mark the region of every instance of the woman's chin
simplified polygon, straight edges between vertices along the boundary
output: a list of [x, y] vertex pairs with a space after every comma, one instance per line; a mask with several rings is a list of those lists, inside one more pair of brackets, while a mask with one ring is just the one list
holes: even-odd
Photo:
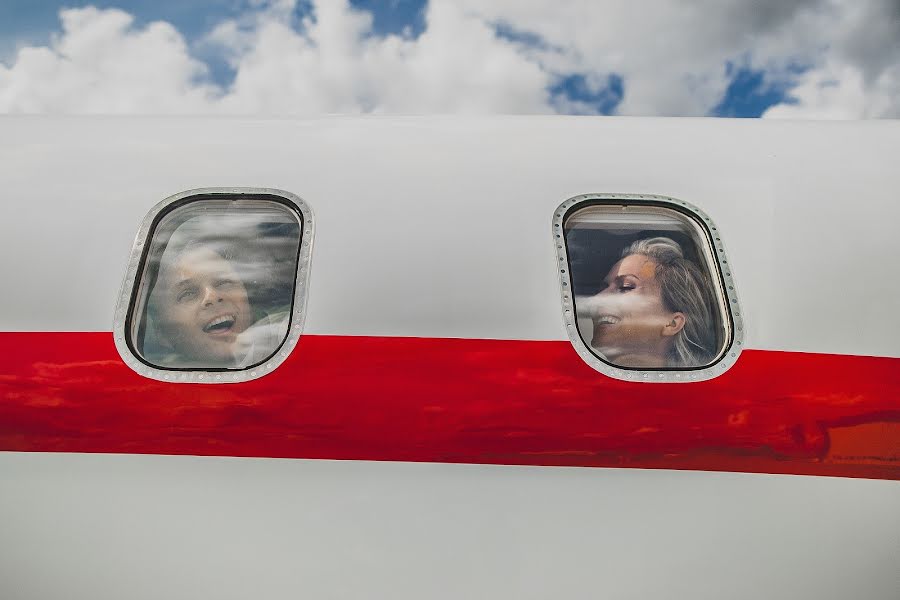
[[660, 356], [653, 353], [639, 352], [633, 349], [615, 345], [599, 343], [594, 339], [590, 345], [603, 359], [615, 366], [630, 368], [659, 368], [668, 366], [667, 360], [665, 356]]
[[622, 356], [623, 352], [623, 348], [610, 344], [604, 342], [595, 338], [591, 343], [591, 347], [605, 359], [611, 362], [615, 362], [618, 357]]

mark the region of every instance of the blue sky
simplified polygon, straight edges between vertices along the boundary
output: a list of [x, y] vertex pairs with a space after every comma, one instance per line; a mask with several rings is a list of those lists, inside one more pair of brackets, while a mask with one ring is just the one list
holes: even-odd
[[[254, 5], [246, 0], [154, 0], [120, 1], [99, 0], [91, 2], [68, 1], [63, 3], [38, 0], [4, 0], [0, 5], [0, 40], [5, 55], [18, 45], [46, 43], [51, 33], [59, 28], [58, 12], [62, 8], [71, 8], [91, 5], [100, 8], [120, 8], [135, 16], [138, 25], [157, 20], [164, 20], [176, 26], [187, 38], [196, 40], [223, 18], [236, 16]], [[424, 10], [427, 0], [351, 0], [351, 6], [372, 13], [375, 33], [380, 35], [408, 33], [417, 37], [424, 28]], [[298, 3], [298, 15], [308, 13], [312, 7], [308, 4]]]
[[174, 24], [187, 38], [196, 38], [211, 27], [224, 16], [236, 14], [243, 3], [236, 0], [147, 0], [124, 2], [98, 0], [94, 2], [48, 2], [40, 0], [3, 0], [0, 4], [0, 38], [3, 48], [7, 51], [23, 44], [42, 44], [47, 42], [51, 33], [59, 30], [59, 9], [91, 5], [101, 8], [121, 8], [136, 16], [138, 24], [156, 20], [164, 20]]
[[[178, 89], [197, 84], [208, 105], [232, 106], [240, 113], [272, 104], [245, 89], [249, 80], [266, 89], [265, 73], [296, 78], [295, 83], [325, 81], [347, 97], [329, 88], [313, 100], [304, 92], [291, 102], [264, 110], [359, 112], [540, 112], [735, 117], [822, 115], [894, 116], [898, 102], [858, 99], [867, 92], [893, 93], [898, 62], [880, 59], [887, 89], [856, 90], [872, 80], [870, 64], [851, 64], [852, 53], [829, 41], [828, 26], [834, 26], [834, 40], [849, 38], [840, 21], [871, 19], [873, 35], [885, 35], [887, 53], [892, 53], [893, 13], [861, 12], [847, 0], [807, 0], [790, 9], [775, 1], [759, 3], [765, 15], [747, 14], [747, 3], [725, 1], [706, 15], [677, 3], [657, 0], [653, 6], [665, 8], [662, 15], [640, 15], [620, 0], [586, 3], [570, 0], [546, 3], [543, 14], [530, 3], [431, 0], [349, 0], [349, 8], [339, 0], [299, 0], [287, 16], [272, 9], [273, 0], [160, 0], [68, 2], [5, 0], [0, 5], [0, 112], [69, 111], [61, 91], [53, 98], [41, 71], [16, 53], [21, 47], [48, 48], [56, 60], [50, 71], [91, 81], [91, 89], [117, 85], [100, 66], [95, 74], [87, 56], [68, 56], [58, 43], [64, 38], [89, 40], [88, 26], [78, 21], [83, 30], [63, 33], [59, 10], [91, 6], [101, 10], [88, 15], [109, 32], [109, 45], [93, 57], [116, 54], [115, 43], [129, 44], [153, 21], [171, 23], [186, 45], [188, 55], [171, 59], [184, 61], [185, 79], [171, 82]], [[275, 54], [259, 57], [270, 46], [264, 23], [281, 18], [288, 27], [284, 46], [298, 49], [295, 63]], [[101, 23], [104, 9], [122, 9], [135, 19], [129, 29]], [[318, 23], [321, 12], [331, 21], [317, 33], [301, 31], [300, 22], [305, 16]], [[448, 90], [459, 98], [428, 92], [444, 68], [448, 74]], [[228, 20], [238, 24], [225, 43], [210, 34]], [[368, 14], [372, 25], [362, 33], [352, 27], [352, 15]], [[637, 44], [618, 32], [637, 28], [647, 40]], [[81, 102], [75, 111], [102, 112], [104, 105]], [[154, 111], [154, 104], [135, 100], [134, 112]], [[812, 25], [826, 28], [818, 40], [804, 34]], [[322, 35], [347, 35], [345, 41], [322, 41]], [[337, 48], [340, 68], [326, 67], [336, 63], [331, 48]], [[855, 81], [851, 67], [869, 75]], [[352, 57], [342, 50], [349, 42], [356, 50]], [[4, 85], [14, 94], [3, 105]], [[871, 104], [886, 114], [869, 115]], [[846, 84], [833, 74], [850, 73]], [[149, 41], [147, 45], [147, 62], [154, 59]], [[372, 55], [384, 63], [373, 66]], [[469, 64], [472, 74], [460, 72]], [[117, 105], [129, 108], [127, 98]], [[197, 76], [198, 64], [206, 75]]]

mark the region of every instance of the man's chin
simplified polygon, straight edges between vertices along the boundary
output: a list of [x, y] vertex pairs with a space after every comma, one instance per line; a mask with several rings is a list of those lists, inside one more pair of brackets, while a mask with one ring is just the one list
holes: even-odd
[[224, 368], [233, 366], [235, 361], [234, 357], [230, 347], [228, 349], [218, 348], [213, 350], [208, 348], [192, 354], [191, 358], [189, 359], [192, 364], [201, 368]]
[[233, 354], [229, 354], [224, 356], [210, 356], [209, 358], [210, 366], [222, 368], [234, 366], [235, 360]]

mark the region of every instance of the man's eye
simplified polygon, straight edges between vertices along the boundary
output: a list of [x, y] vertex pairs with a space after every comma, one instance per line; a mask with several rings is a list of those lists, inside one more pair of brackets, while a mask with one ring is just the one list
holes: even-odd
[[622, 292], [627, 292], [631, 291], [635, 289], [635, 286], [632, 284], [623, 284], [619, 286], [619, 291]]
[[196, 297], [196, 290], [188, 289], [181, 292], [177, 295], [176, 300], [180, 303], [182, 303], [190, 301]]
[[215, 287], [220, 289], [223, 288], [227, 288], [232, 286], [236, 284], [235, 280], [225, 279], [215, 281]]

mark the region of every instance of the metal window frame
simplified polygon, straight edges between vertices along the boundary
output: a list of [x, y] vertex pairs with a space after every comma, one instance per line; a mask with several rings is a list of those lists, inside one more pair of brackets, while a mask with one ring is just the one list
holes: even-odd
[[[563, 318], [568, 336], [579, 356], [594, 369], [610, 377], [624, 381], [654, 383], [689, 383], [713, 379], [730, 369], [738, 359], [744, 346], [744, 317], [738, 299], [733, 271], [726, 254], [721, 232], [709, 216], [698, 207], [682, 200], [662, 195], [640, 194], [596, 193], [575, 196], [562, 202], [553, 213], [551, 228], [555, 250], [557, 255]], [[571, 273], [565, 231], [565, 222], [576, 211], [592, 205], [618, 206], [622, 205], [649, 206], [671, 210], [693, 220], [703, 234], [707, 252], [711, 255], [716, 272], [710, 274], [724, 301], [722, 306], [728, 338], [716, 359], [706, 367], [688, 368], [670, 367], [649, 370], [617, 366], [603, 359], [587, 346], [578, 330]]]
[[[126, 272], [119, 295], [113, 325], [115, 346], [125, 364], [138, 374], [155, 380], [172, 383], [239, 383], [254, 380], [271, 373], [289, 357], [298, 343], [305, 322], [312, 250], [315, 230], [313, 212], [307, 203], [295, 194], [280, 189], [247, 187], [212, 187], [187, 190], [168, 197], [154, 206], [143, 219], [135, 238]], [[131, 313], [137, 299], [137, 287], [157, 225], [164, 216], [195, 201], [215, 199], [234, 199], [240, 197], [250, 199], [275, 199], [296, 212], [301, 223], [300, 244], [288, 333], [282, 344], [269, 359], [257, 365], [241, 369], [216, 368], [204, 369], [166, 369], [150, 364], [133, 351], [130, 342]]]

